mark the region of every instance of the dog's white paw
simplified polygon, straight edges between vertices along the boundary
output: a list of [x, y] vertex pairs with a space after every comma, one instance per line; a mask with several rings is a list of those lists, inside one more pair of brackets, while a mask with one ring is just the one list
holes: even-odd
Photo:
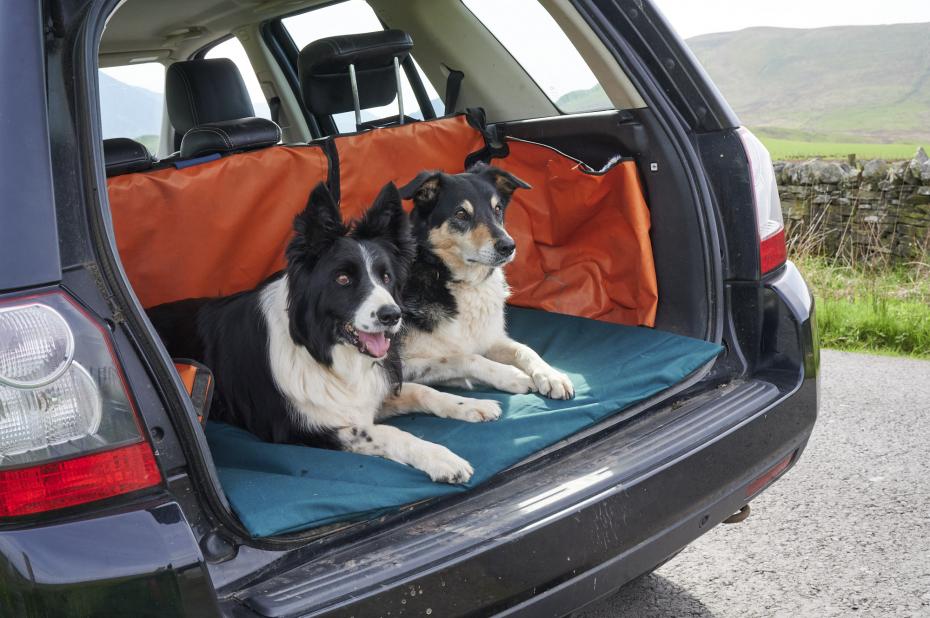
[[492, 386], [497, 389], [506, 392], [517, 394], [523, 394], [536, 391], [537, 387], [532, 377], [521, 370], [515, 367], [508, 365], [494, 371]]
[[430, 477], [432, 481], [451, 484], [463, 484], [468, 482], [472, 476], [474, 471], [470, 463], [441, 445], [429, 443], [429, 448], [424, 451], [420, 465], [416, 466]]
[[550, 367], [548, 367], [533, 372], [532, 378], [539, 393], [547, 397], [554, 399], [570, 399], [574, 397], [574, 387], [568, 376]]
[[500, 405], [497, 401], [460, 397], [446, 417], [469, 422], [484, 422], [497, 420], [501, 415], [501, 410]]

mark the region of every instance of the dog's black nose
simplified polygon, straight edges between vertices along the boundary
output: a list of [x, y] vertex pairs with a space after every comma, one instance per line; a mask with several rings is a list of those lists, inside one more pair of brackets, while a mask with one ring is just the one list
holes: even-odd
[[508, 238], [497, 240], [495, 244], [495, 249], [500, 255], [505, 257], [511, 255], [515, 250], [515, 244], [514, 239]]
[[378, 319], [381, 324], [387, 326], [393, 326], [401, 319], [401, 310], [395, 305], [384, 305], [378, 309], [376, 313]]

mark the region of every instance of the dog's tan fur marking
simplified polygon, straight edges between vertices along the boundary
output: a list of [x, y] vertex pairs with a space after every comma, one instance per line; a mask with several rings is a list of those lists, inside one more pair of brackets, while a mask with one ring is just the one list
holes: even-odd
[[464, 259], [463, 254], [477, 254], [484, 248], [493, 245], [493, 239], [492, 232], [486, 224], [481, 223], [463, 234], [452, 230], [448, 221], [437, 228], [431, 229], [428, 235], [434, 253], [442, 259], [456, 280], [470, 282], [479, 282], [487, 277], [490, 267], [482, 264], [468, 262]]
[[458, 245], [462, 236], [451, 231], [448, 222], [444, 222], [442, 226], [432, 229], [429, 233], [429, 239], [434, 252], [443, 260], [453, 273], [463, 270], [467, 263], [461, 258], [461, 251]]
[[483, 247], [493, 242], [491, 231], [487, 225], [483, 223], [479, 223], [465, 236], [470, 236], [470, 242], [476, 252], [478, 251]]

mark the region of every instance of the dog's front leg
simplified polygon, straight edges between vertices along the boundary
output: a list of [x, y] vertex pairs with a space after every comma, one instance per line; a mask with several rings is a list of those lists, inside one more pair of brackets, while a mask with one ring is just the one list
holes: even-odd
[[426, 358], [413, 358], [404, 360], [404, 380], [424, 384], [441, 384], [460, 383], [466, 381], [477, 381], [509, 393], [522, 394], [535, 391], [536, 387], [532, 378], [515, 366], [494, 361], [477, 354], [465, 354]]
[[443, 446], [423, 440], [394, 427], [387, 425], [374, 424], [365, 426], [352, 426], [337, 430], [337, 436], [344, 450], [360, 454], [378, 456], [410, 466], [424, 472], [435, 482], [454, 484], [465, 484], [473, 475], [473, 468], [468, 462]]
[[385, 402], [378, 416], [378, 420], [410, 412], [422, 412], [445, 418], [449, 418], [471, 422], [493, 421], [499, 418], [501, 413], [500, 405], [497, 401], [462, 397], [438, 391], [428, 386], [404, 382], [398, 394], [390, 396]]
[[497, 362], [515, 366], [531, 376], [539, 393], [554, 399], [571, 399], [574, 395], [574, 387], [568, 376], [550, 366], [532, 348], [508, 338], [504, 338], [491, 346], [485, 356]]

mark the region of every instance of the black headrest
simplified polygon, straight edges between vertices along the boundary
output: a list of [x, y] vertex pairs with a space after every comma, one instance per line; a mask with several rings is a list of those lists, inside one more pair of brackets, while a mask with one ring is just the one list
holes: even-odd
[[136, 141], [126, 138], [113, 138], [103, 140], [106, 175], [111, 176], [147, 170], [153, 166], [154, 162], [152, 156], [144, 145]]
[[245, 85], [236, 65], [228, 58], [202, 59], [177, 62], [169, 66], [166, 75], [166, 99], [169, 118], [176, 132], [182, 135], [194, 126], [216, 122], [250, 117], [254, 116], [254, 110]]
[[250, 117], [202, 124], [190, 129], [185, 133], [180, 146], [180, 157], [184, 159], [216, 153], [225, 153], [271, 146], [281, 140], [281, 131], [277, 124], [267, 119], [256, 117]]
[[299, 53], [298, 68], [301, 90], [305, 105], [312, 113], [324, 115], [353, 111], [354, 107], [348, 68], [351, 63], [355, 66], [361, 109], [387, 105], [395, 98], [397, 90], [394, 69], [394, 57], [403, 63], [413, 46], [413, 41], [407, 33], [399, 30], [384, 30], [363, 34], [334, 36], [317, 40], [304, 47]]

